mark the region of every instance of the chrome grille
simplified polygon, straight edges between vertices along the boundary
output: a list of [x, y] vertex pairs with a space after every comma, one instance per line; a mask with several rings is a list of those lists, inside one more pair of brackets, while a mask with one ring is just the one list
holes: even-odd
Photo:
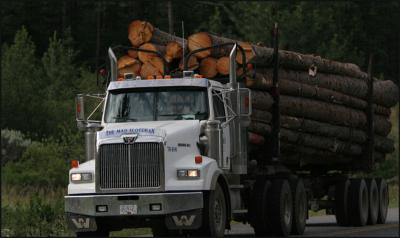
[[149, 188], [155, 190], [162, 186], [163, 160], [163, 147], [161, 143], [135, 143], [133, 144], [105, 144], [100, 146], [98, 159], [99, 173], [99, 185], [100, 189], [128, 189], [145, 190]]

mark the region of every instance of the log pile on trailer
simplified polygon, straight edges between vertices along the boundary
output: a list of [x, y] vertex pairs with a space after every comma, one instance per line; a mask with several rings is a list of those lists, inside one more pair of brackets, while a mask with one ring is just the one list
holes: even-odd
[[[362, 71], [357, 65], [350, 63], [343, 63], [326, 59], [319, 56], [288, 51], [279, 50], [279, 81], [281, 126], [280, 135], [282, 161], [289, 165], [299, 167], [323, 164], [342, 164], [351, 169], [364, 168], [367, 164], [365, 156], [368, 138], [368, 120], [366, 111], [368, 107], [368, 74]], [[130, 72], [135, 76], [139, 75], [143, 78], [159, 78], [166, 74], [181, 75], [184, 68], [182, 56], [199, 49], [207, 49], [192, 54], [188, 61], [188, 70], [192, 70], [206, 78], [224, 82], [229, 75], [229, 56], [232, 46], [225, 43], [238, 43], [245, 56], [239, 51], [236, 58], [239, 68], [237, 74], [242, 76], [243, 86], [250, 88], [252, 92], [253, 115], [249, 129], [249, 141], [252, 146], [253, 156], [264, 157], [270, 152], [272, 110], [273, 98], [271, 94], [273, 78], [272, 62], [274, 49], [215, 35], [205, 32], [200, 32], [190, 35], [187, 40], [164, 32], [145, 21], [136, 20], [129, 25], [128, 37], [133, 47], [159, 52], [159, 54], [129, 50], [118, 60], [118, 68], [121, 78], [123, 73]], [[398, 101], [398, 88], [392, 81], [373, 78], [373, 112], [375, 161], [382, 161], [386, 154], [394, 151], [394, 143], [388, 136], [391, 129], [389, 118], [391, 109]], [[164, 72], [164, 63], [166, 63], [168, 72]], [[211, 47], [220, 44], [226, 44], [220, 47]]]

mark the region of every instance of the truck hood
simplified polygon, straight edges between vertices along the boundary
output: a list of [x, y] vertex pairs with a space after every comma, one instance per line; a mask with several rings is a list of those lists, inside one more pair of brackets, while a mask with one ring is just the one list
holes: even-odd
[[124, 137], [135, 137], [135, 142], [158, 142], [175, 141], [175, 139], [180, 139], [175, 143], [195, 143], [198, 139], [200, 128], [200, 120], [175, 120], [173, 121], [156, 121], [138, 122], [116, 123], [111, 123], [106, 125], [103, 130], [98, 132], [98, 144], [109, 143], [124, 143]]

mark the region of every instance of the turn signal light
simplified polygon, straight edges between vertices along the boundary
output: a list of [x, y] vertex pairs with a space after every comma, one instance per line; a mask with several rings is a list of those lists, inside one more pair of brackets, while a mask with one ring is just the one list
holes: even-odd
[[197, 164], [201, 164], [202, 162], [202, 156], [201, 155], [197, 155], [196, 157], [195, 155], [195, 163]]
[[79, 166], [79, 160], [71, 160], [71, 168], [78, 168]]

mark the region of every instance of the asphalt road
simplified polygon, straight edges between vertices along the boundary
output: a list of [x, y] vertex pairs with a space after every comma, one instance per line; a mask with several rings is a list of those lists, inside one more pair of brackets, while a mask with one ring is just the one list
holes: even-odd
[[[371, 226], [357, 227], [341, 227], [336, 225], [336, 220], [334, 215], [318, 216], [311, 217], [307, 220], [307, 224], [305, 232], [302, 237], [319, 237], [323, 236], [336, 237], [399, 237], [399, 208], [393, 208], [389, 210], [386, 224], [375, 225]], [[245, 236], [254, 236], [254, 231], [250, 225], [245, 225], [240, 223], [232, 224], [232, 229], [226, 232], [226, 236], [232, 236], [236, 237]]]

